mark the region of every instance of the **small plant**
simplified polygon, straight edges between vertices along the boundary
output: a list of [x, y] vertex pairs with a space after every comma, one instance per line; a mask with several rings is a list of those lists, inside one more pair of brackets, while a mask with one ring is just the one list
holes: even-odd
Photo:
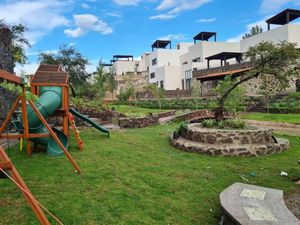
[[221, 129], [229, 128], [230, 129], [244, 129], [246, 126], [246, 122], [243, 120], [237, 119], [223, 120], [218, 122], [214, 119], [207, 119], [202, 121], [202, 127], [207, 128], [213, 128], [213, 127]]
[[216, 126], [216, 120], [212, 119], [206, 119], [202, 121], [202, 126], [205, 128], [211, 128], [215, 126]]
[[173, 138], [176, 139], [180, 137], [187, 128], [187, 122], [181, 122], [179, 125], [179, 126], [173, 134]]
[[246, 122], [243, 120], [237, 119], [234, 119], [225, 121], [226, 122], [228, 127], [230, 127], [234, 129], [244, 129], [246, 126]]

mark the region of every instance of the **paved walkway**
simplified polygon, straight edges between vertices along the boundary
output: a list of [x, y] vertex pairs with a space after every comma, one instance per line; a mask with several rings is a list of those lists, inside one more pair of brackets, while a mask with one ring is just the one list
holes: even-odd
[[284, 123], [265, 121], [247, 120], [247, 122], [249, 125], [253, 125], [257, 126], [270, 128], [274, 130], [276, 132], [291, 135], [296, 136], [300, 136], [300, 125], [298, 124]]

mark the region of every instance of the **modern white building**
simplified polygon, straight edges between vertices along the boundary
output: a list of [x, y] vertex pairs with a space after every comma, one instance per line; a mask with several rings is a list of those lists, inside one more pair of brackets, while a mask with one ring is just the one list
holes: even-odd
[[[181, 71], [180, 56], [188, 51], [188, 48], [194, 43], [179, 43], [176, 49], [171, 49], [171, 41], [163, 40], [158, 40], [153, 43], [152, 48], [153, 50], [149, 57], [150, 61], [149, 74], [149, 83], [156, 83], [160, 87], [166, 90], [170, 90], [181, 89], [182, 85], [181, 84]], [[167, 49], [167, 46], [170, 46], [170, 49]]]
[[[177, 44], [176, 48], [172, 49], [170, 40], [157, 40], [152, 45], [152, 52], [143, 54], [140, 60], [133, 60], [133, 56], [115, 56], [113, 63], [114, 72], [116, 76], [122, 76], [130, 74], [143, 75], [148, 78], [147, 82], [152, 83], [156, 83], [158, 87], [162, 87], [166, 90], [188, 90], [192, 88], [192, 79], [199, 79], [193, 74], [199, 74], [198, 71], [215, 68], [219, 71], [222, 66], [224, 71], [233, 64], [235, 68], [239, 68], [238, 64], [242, 62], [242, 54], [247, 51], [249, 47], [254, 46], [263, 41], [269, 41], [274, 43], [278, 43], [284, 41], [295, 43], [300, 49], [300, 24], [291, 24], [290, 22], [300, 17], [300, 10], [287, 9], [267, 20], [268, 30], [262, 33], [243, 39], [239, 42], [217, 42], [216, 32], [201, 32], [194, 37], [194, 42], [185, 42]], [[222, 80], [226, 74], [224, 73], [217, 78]], [[272, 30], [271, 25], [277, 25]], [[211, 78], [205, 78], [208, 82]], [[214, 82], [213, 86], [218, 83]]]
[[[207, 63], [206, 58], [212, 55], [222, 52], [240, 52], [240, 42], [216, 42], [216, 32], [202, 32], [194, 37], [194, 44], [188, 47], [188, 51], [180, 56], [181, 74], [181, 89], [185, 89], [187, 90], [191, 89], [192, 85], [192, 71], [196, 70], [205, 69], [208, 67]], [[210, 67], [215, 67], [220, 66], [220, 62], [213, 61], [210, 65]], [[230, 60], [226, 63], [236, 63], [236, 60]], [[214, 37], [214, 41], [210, 41], [208, 40]]]

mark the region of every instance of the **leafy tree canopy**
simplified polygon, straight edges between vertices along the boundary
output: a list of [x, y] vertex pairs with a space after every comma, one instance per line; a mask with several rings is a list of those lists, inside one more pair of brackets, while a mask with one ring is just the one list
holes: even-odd
[[253, 36], [263, 32], [263, 28], [260, 26], [257, 25], [253, 26], [250, 30], [250, 32], [245, 34], [243, 37], [243, 39], [245, 39]]
[[26, 48], [30, 48], [31, 46], [29, 42], [25, 37], [24, 34], [26, 30], [27, 30], [25, 26], [21, 24], [10, 26], [7, 25], [4, 20], [0, 20], [0, 28], [8, 28], [11, 30], [12, 46], [12, 51], [14, 64], [18, 63], [23, 64], [25, 64], [27, 60], [27, 58], [25, 52]]
[[278, 44], [274, 44], [270, 42], [262, 42], [257, 45], [249, 48], [245, 55], [246, 59], [250, 60], [252, 64], [252, 69], [241, 77], [241, 78], [233, 82], [227, 89], [219, 98], [218, 104], [218, 108], [216, 111], [216, 120], [223, 120], [223, 115], [224, 107], [226, 100], [233, 90], [234, 90], [241, 84], [254, 78], [259, 78], [262, 76], [271, 76], [284, 88], [288, 87], [290, 79], [293, 77], [299, 77], [300, 69], [300, 51], [297, 49], [295, 44], [287, 42], [282, 42]]
[[59, 48], [59, 50], [57, 54], [56, 54], [44, 52], [45, 53], [40, 53], [39, 58], [40, 63], [45, 64], [58, 64], [62, 66], [64, 70], [68, 72], [70, 76], [70, 82], [71, 88], [73, 95], [76, 95], [75, 87], [82, 86], [87, 82], [87, 80], [91, 75], [86, 72], [86, 68], [89, 64], [88, 60], [78, 51], [72, 46], [69, 47], [65, 45], [64, 45]]

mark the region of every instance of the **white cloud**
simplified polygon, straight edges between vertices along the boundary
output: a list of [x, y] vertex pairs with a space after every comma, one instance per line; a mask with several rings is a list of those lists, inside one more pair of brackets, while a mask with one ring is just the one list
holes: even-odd
[[172, 19], [176, 17], [177, 17], [177, 15], [167, 14], [161, 14], [157, 15], [149, 17], [149, 19], [153, 20], [156, 19], [167, 20]]
[[83, 9], [89, 9], [90, 7], [88, 4], [84, 3], [82, 3], [81, 6]]
[[216, 21], [216, 18], [202, 18], [204, 19], [200, 19], [196, 20], [196, 23], [210, 23]]
[[139, 0], [113, 0], [114, 3], [121, 6], [134, 6], [139, 5], [137, 4], [141, 1]]
[[263, 0], [260, 7], [260, 12], [265, 14], [275, 12], [277, 11], [284, 6], [289, 3], [292, 3], [299, 4], [299, 0]]
[[187, 39], [185, 34], [171, 34], [158, 38], [158, 40], [178, 40], [176, 41], [180, 40], [184, 40]]
[[119, 12], [109, 12], [105, 13], [105, 15], [115, 17], [121, 18], [122, 16], [123, 15]]
[[167, 11], [164, 13], [162, 13], [158, 15], [152, 16], [151, 15], [150, 19], [171, 19], [176, 17], [181, 13], [185, 11], [192, 10], [198, 8], [203, 5], [207, 3], [213, 1], [211, 0], [161, 0], [161, 2], [156, 8], [157, 11]]
[[105, 35], [109, 34], [113, 32], [113, 29], [106, 23], [100, 19], [96, 16], [91, 14], [81, 14], [79, 15], [73, 15], [74, 21], [76, 28], [72, 29], [67, 29], [63, 32], [68, 36], [73, 37], [77, 37], [82, 36], [89, 32], [90, 31], [100, 32], [100, 33]]
[[22, 66], [22, 65], [17, 64], [15, 68], [14, 69], [15, 73], [18, 75], [24, 74], [28, 75], [33, 74], [35, 73], [39, 65], [39, 63], [29, 63], [31, 64], [26, 64]]
[[37, 0], [33, 1], [29, 0], [23, 0], [19, 1], [15, 0], [9, 1], [1, 1], [0, 6], [0, 18], [4, 18], [7, 23], [11, 25], [21, 23], [25, 25], [29, 30], [24, 34], [31, 44], [35, 44], [38, 41], [44, 36], [54, 29], [63, 26], [67, 26], [69, 23], [68, 19], [63, 15], [65, 8], [69, 6], [70, 1], [46, 0]]

